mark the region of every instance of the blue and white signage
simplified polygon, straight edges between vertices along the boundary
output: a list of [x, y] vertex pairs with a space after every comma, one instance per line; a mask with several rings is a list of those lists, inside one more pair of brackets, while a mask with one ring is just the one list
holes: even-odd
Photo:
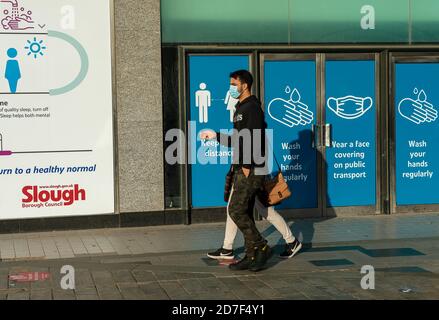
[[438, 87], [439, 63], [413, 63], [401, 64], [397, 63], [396, 67], [395, 110], [396, 132], [396, 205], [439, 204], [439, 178], [437, 174], [439, 167], [439, 121], [438, 117], [439, 97]]
[[[312, 133], [311, 128], [316, 122], [316, 61], [264, 61], [264, 94], [265, 116], [268, 128], [273, 130], [273, 139], [270, 143], [269, 151], [273, 150], [292, 192], [292, 196], [279, 205], [278, 208], [317, 208], [318, 204], [317, 165], [316, 149], [312, 147]], [[275, 173], [278, 168], [274, 167]]]
[[211, 129], [216, 131], [233, 129], [233, 114], [238, 101], [230, 96], [229, 92], [230, 80], [229, 76], [231, 72], [241, 69], [249, 70], [249, 55], [194, 55], [189, 57], [189, 93], [190, 101], [189, 148], [191, 167], [191, 200], [193, 208], [226, 206], [223, 198], [225, 177], [231, 163], [232, 150], [220, 145], [215, 141], [200, 141], [197, 134], [204, 129]]
[[331, 147], [326, 149], [327, 185], [327, 207], [348, 206], [358, 206], [375, 205], [376, 201], [376, 116], [375, 81], [375, 61], [327, 61], [326, 66], [326, 123], [332, 126], [332, 136]]

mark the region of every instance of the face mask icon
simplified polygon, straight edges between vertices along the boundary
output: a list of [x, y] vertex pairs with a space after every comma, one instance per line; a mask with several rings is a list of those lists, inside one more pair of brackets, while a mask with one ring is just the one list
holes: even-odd
[[331, 97], [327, 100], [327, 104], [328, 108], [334, 112], [338, 116], [344, 119], [351, 120], [356, 119], [360, 117], [366, 113], [373, 105], [373, 99], [370, 97], [359, 97], [348, 95], [350, 96], [346, 96], [338, 98]]

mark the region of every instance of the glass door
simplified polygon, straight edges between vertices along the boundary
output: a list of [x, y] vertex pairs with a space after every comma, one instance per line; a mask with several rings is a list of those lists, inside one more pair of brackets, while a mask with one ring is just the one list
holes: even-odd
[[[381, 146], [380, 129], [380, 104], [378, 71], [379, 67], [379, 54], [265, 54], [260, 56], [261, 84], [261, 97], [265, 110], [267, 123], [272, 135], [272, 147], [277, 161], [292, 191], [293, 195], [277, 207], [295, 216], [327, 216], [380, 213], [381, 209], [380, 176], [380, 152]], [[274, 171], [278, 170], [274, 160]]]
[[326, 216], [380, 213], [380, 162], [379, 153], [380, 147], [379, 123], [380, 106], [378, 78], [379, 58], [377, 54], [356, 54], [327, 54], [322, 57], [322, 86], [323, 92], [321, 96], [323, 140], [322, 144], [324, 192], [323, 203]]
[[[267, 135], [270, 141], [269, 146], [269, 152], [273, 151], [275, 157], [292, 192], [292, 196], [275, 208], [295, 216], [318, 217], [322, 216], [322, 209], [321, 156], [318, 138], [319, 133], [317, 129], [320, 117], [318, 106], [320, 90], [320, 76], [318, 58], [316, 54], [268, 54], [260, 56], [261, 84], [261, 100], [264, 106], [265, 116], [268, 127]], [[278, 172], [276, 161], [272, 161], [273, 165], [273, 171]]]
[[430, 53], [424, 55], [420, 53], [403, 54], [393, 54], [391, 58], [391, 79], [392, 83], [391, 112], [391, 211], [393, 213], [418, 212], [437, 212], [439, 208], [439, 194], [435, 185], [439, 185], [439, 175], [437, 174], [439, 167], [439, 121], [438, 117], [439, 103], [438, 81], [439, 67], [439, 56], [434, 56]]

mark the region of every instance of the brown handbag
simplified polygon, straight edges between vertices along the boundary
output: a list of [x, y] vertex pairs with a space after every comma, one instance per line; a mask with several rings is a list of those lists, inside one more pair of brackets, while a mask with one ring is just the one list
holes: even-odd
[[262, 194], [260, 197], [263, 203], [267, 206], [273, 206], [279, 204], [284, 200], [291, 196], [291, 192], [287, 183], [284, 178], [279, 164], [273, 152], [273, 155], [279, 170], [277, 175], [273, 178], [268, 175], [264, 184]]

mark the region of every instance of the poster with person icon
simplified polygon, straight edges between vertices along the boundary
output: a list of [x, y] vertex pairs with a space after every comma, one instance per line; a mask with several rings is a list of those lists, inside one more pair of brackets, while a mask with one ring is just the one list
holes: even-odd
[[16, 93], [18, 82], [21, 77], [20, 67], [18, 62], [15, 58], [17, 57], [17, 51], [15, 48], [11, 48], [7, 50], [7, 55], [9, 59], [6, 64], [5, 71], [5, 77], [9, 84], [10, 92], [12, 93]]
[[[79, 0], [0, 0], [0, 132], [1, 136], [0, 165], [8, 170], [0, 171], [0, 186], [2, 190], [0, 197], [0, 219], [8, 219], [114, 213], [114, 208], [113, 115], [111, 21], [112, 0], [83, 1]], [[69, 192], [77, 191], [83, 196], [74, 203], [63, 202], [55, 199], [40, 201], [27, 191], [26, 186], [41, 188], [49, 192], [59, 190]]]
[[237, 100], [227, 96], [230, 85], [230, 72], [241, 69], [249, 69], [250, 58], [248, 54], [236, 55], [189, 55], [189, 83], [188, 94], [190, 103], [188, 117], [190, 130], [188, 139], [189, 153], [194, 162], [191, 166], [191, 205], [198, 208], [205, 207], [216, 207], [225, 205], [223, 198], [224, 179], [231, 163], [232, 150], [220, 145], [216, 142], [202, 141], [196, 137], [202, 129], [211, 129], [216, 131], [233, 129], [233, 124], [231, 120], [231, 111], [236, 104]]
[[201, 89], [196, 91], [195, 96], [195, 106], [199, 108], [199, 122], [202, 123], [207, 123], [208, 121], [208, 109], [211, 105], [211, 95], [210, 91], [206, 89], [207, 87], [208, 86], [204, 83], [200, 83], [199, 88]]
[[[2, 70], [0, 77], [0, 93], [18, 93], [22, 94], [31, 93], [48, 93], [49, 89], [49, 85], [48, 81], [49, 71], [48, 59], [46, 57], [37, 59], [28, 55], [30, 49], [25, 49], [27, 43], [35, 37], [38, 41], [47, 42], [47, 35], [30, 36], [23, 34], [2, 34], [0, 31], [0, 37], [2, 40], [0, 43], [0, 70]], [[47, 47], [43, 52], [47, 53]]]

